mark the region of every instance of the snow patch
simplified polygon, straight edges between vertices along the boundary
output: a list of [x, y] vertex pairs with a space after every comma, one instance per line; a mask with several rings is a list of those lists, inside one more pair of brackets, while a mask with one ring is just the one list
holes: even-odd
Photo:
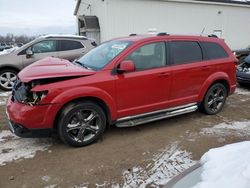
[[48, 175], [41, 177], [42, 180], [46, 182], [47, 182], [51, 179], [50, 176], [46, 176]]
[[87, 183], [83, 183], [85, 184], [76, 185], [69, 187], [72, 188], [88, 188], [89, 184]]
[[45, 139], [25, 138], [20, 138], [16, 136], [9, 131], [4, 130], [0, 132], [0, 166], [4, 166], [5, 165], [9, 162], [11, 162], [15, 160], [23, 159], [32, 158], [34, 157], [37, 151], [44, 151], [48, 149], [52, 144], [50, 139]]
[[250, 155], [250, 141], [245, 141], [247, 142], [243, 142], [227, 145], [222, 147], [209, 150], [201, 159], [203, 166], [203, 171], [201, 175], [201, 181], [192, 188], [210, 188], [215, 187], [238, 188], [249, 188], [250, 182], [250, 167], [249, 163]]
[[242, 88], [237, 87], [235, 91], [236, 94], [241, 95], [250, 95], [250, 90]]
[[8, 97], [11, 93], [12, 92], [0, 92], [0, 106], [2, 106], [6, 105], [6, 100], [7, 102]]
[[246, 121], [238, 121], [225, 123], [221, 123], [212, 127], [213, 128], [203, 128], [200, 133], [202, 134], [209, 135], [216, 135], [225, 136], [229, 135], [242, 136], [250, 136], [250, 121], [248, 120]]
[[169, 145], [159, 153], [155, 155], [149, 164], [145, 167], [136, 166], [129, 170], [124, 171], [122, 177], [124, 182], [122, 187], [126, 188], [135, 187], [159, 186], [164, 185], [172, 178], [182, 172], [196, 163], [195, 161], [191, 160], [191, 154], [184, 150], [178, 148], [179, 143], [174, 143]]
[[53, 188], [57, 187], [57, 184], [53, 184], [53, 185], [46, 186], [43, 188]]
[[4, 49], [4, 50], [0, 52], [0, 55], [3, 55], [8, 54], [17, 50], [18, 49], [20, 48], [18, 47], [13, 47], [9, 49]]
[[11, 93], [12, 92], [0, 92], [0, 97], [8, 97]]

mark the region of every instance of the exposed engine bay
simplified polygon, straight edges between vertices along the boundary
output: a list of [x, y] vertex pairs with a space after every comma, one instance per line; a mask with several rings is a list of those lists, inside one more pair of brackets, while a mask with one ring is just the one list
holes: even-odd
[[33, 81], [29, 83], [23, 83], [18, 79], [15, 84], [12, 91], [12, 96], [14, 97], [11, 99], [20, 103], [28, 104], [33, 106], [34, 105], [38, 103], [48, 92], [49, 91], [33, 92], [31, 90], [32, 88], [41, 83], [38, 82], [40, 81]]
[[250, 75], [250, 63], [244, 62], [242, 64], [238, 65], [237, 70], [239, 72], [249, 73]]
[[69, 77], [66, 77], [52, 78], [36, 80], [31, 81], [27, 83], [23, 83], [20, 79], [17, 79], [13, 88], [12, 93], [12, 101], [17, 101], [17, 102], [33, 106], [34, 105], [38, 104], [48, 93], [48, 91], [47, 90], [43, 91], [39, 91], [35, 92], [31, 89], [38, 85], [41, 85], [48, 84], [56, 82], [63, 81], [75, 78], [76, 78], [80, 77], [78, 76], [71, 77], [73, 76]]

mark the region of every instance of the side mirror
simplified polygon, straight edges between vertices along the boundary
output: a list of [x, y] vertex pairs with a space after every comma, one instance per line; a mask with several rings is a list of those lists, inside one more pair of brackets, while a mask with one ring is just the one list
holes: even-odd
[[120, 65], [120, 66], [117, 70], [118, 73], [132, 72], [136, 70], [135, 66], [133, 62], [134, 61], [129, 60], [125, 60], [121, 62]]
[[26, 57], [29, 58], [32, 56], [33, 56], [33, 52], [30, 48], [26, 50]]

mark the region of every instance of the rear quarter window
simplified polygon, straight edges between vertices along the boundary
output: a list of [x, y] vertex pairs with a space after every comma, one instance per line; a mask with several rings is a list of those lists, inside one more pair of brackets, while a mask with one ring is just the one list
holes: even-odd
[[64, 51], [73, 50], [84, 48], [84, 47], [81, 42], [77, 41], [65, 40], [61, 40], [60, 43], [60, 51]]
[[201, 44], [204, 50], [206, 55], [205, 59], [214, 59], [227, 58], [229, 56], [222, 46], [219, 45], [219, 44], [212, 42], [201, 42]]
[[172, 41], [171, 43], [170, 41], [171, 56], [171, 60], [172, 64], [176, 65], [179, 64], [184, 64], [189, 63], [202, 61], [203, 58], [201, 48], [198, 42], [192, 41]]

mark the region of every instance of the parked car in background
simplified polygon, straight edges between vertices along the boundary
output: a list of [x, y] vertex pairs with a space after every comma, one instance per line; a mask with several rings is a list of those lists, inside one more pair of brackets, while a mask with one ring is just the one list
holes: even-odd
[[96, 43], [91, 39], [81, 36], [57, 35], [46, 35], [48, 36], [43, 36], [36, 39], [20, 47], [15, 50], [0, 56], [0, 89], [7, 91], [11, 90], [17, 77], [17, 73], [25, 67], [36, 61], [48, 56], [62, 58], [71, 61], [83, 55], [96, 46]]
[[236, 77], [237, 75], [237, 80], [240, 85], [243, 85], [250, 84], [250, 55], [246, 57], [241, 64], [238, 65], [237, 70]]
[[20, 136], [27, 137], [39, 134], [50, 134], [56, 130], [63, 142], [73, 146], [85, 146], [97, 140], [103, 133], [106, 126], [114, 124], [118, 127], [129, 127], [195, 111], [199, 108], [204, 112], [211, 115], [216, 114], [222, 110], [227, 97], [235, 91], [236, 85], [236, 67], [234, 63], [238, 61], [223, 40], [212, 37], [188, 36], [178, 36], [161, 33], [155, 35], [142, 35], [126, 37], [107, 41], [72, 63], [68, 61], [55, 58], [48, 58], [38, 61], [22, 70], [18, 75], [18, 79], [7, 103], [7, 112], [10, 122], [10, 130]]
[[11, 48], [11, 46], [10, 46], [5, 43], [0, 43], [0, 51], [4, 51], [3, 50]]
[[248, 48], [244, 49], [236, 50], [234, 51], [236, 56], [239, 60], [239, 64], [243, 63], [244, 59], [249, 55], [250, 55], [250, 45]]
[[0, 46], [0, 51], [3, 51], [5, 49], [6, 45], [6, 43], [2, 43], [1, 41]]
[[23, 46], [23, 43], [17, 43], [15, 44], [18, 48], [19, 47]]

